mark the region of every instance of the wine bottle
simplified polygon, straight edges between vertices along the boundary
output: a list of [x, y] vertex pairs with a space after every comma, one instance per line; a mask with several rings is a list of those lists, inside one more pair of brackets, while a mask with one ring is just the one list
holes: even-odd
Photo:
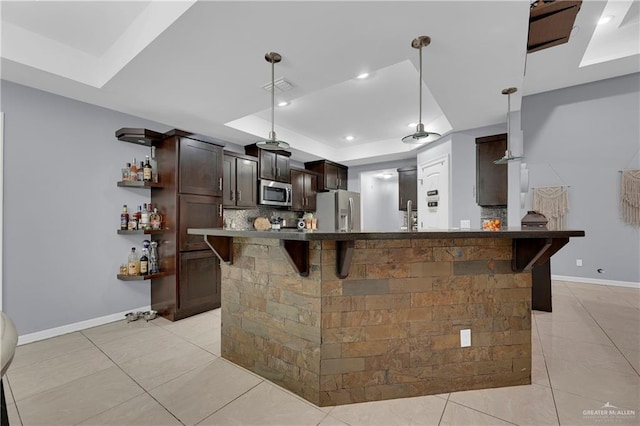
[[149, 263], [148, 252], [149, 242], [148, 240], [144, 240], [143, 245], [142, 254], [140, 258], [140, 275], [147, 275], [149, 272]]
[[146, 156], [146, 158], [145, 162], [143, 166], [143, 181], [147, 182], [151, 182], [152, 180], [152, 165], [151, 167], [149, 156]]
[[157, 183], [159, 182], [158, 173], [158, 167], [156, 157], [156, 147], [152, 145], [151, 150], [151, 156], [150, 163], [152, 170], [152, 182]]

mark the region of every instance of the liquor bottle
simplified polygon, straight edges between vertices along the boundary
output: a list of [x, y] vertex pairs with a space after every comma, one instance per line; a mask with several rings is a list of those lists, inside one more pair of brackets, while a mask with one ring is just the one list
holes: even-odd
[[148, 251], [149, 243], [151, 243], [147, 240], [143, 240], [143, 245], [142, 254], [140, 258], [140, 275], [145, 275], [149, 274], [149, 262]]
[[128, 228], [129, 216], [128, 211], [126, 203], [122, 208], [120, 229], [123, 230], [127, 230]]
[[162, 229], [162, 216], [158, 213], [158, 209], [153, 207], [153, 211], [150, 215], [150, 221], [151, 229], [155, 230], [159, 230]]
[[138, 173], [137, 175], [138, 170], [136, 160], [136, 158], [134, 157], [130, 167], [130, 179], [131, 181], [135, 181], [139, 180], [137, 179]]
[[143, 207], [141, 214], [139, 225], [138, 223], [139, 228], [144, 230], [151, 229], [150, 225], [150, 221], [149, 212], [147, 209], [147, 204], [145, 203], [144, 202]]
[[128, 257], [128, 275], [139, 275], [140, 270], [139, 267], [139, 259], [137, 254], [135, 251], [135, 247], [132, 247], [131, 251]]
[[125, 167], [122, 168], [122, 181], [130, 181], [130, 163], [126, 163]]
[[144, 162], [141, 161], [139, 166], [137, 170], [137, 180], [140, 181], [144, 181]]
[[155, 274], [160, 272], [159, 265], [157, 248], [158, 244], [155, 240], [150, 243], [151, 249], [150, 247], [149, 264], [149, 271], [151, 274]]
[[149, 156], [146, 156], [146, 160], [143, 166], [143, 180], [146, 182], [151, 182], [152, 180], [152, 165], [151, 167]]
[[152, 145], [151, 150], [151, 156], [150, 163], [152, 170], [152, 182], [157, 183], [159, 182], [158, 175], [158, 169], [156, 157], [156, 147]]
[[137, 211], [133, 214], [133, 218], [137, 221], [138, 227], [139, 230], [140, 228], [140, 226], [139, 225], [141, 220], [142, 212], [142, 206], [140, 205], [137, 206]]

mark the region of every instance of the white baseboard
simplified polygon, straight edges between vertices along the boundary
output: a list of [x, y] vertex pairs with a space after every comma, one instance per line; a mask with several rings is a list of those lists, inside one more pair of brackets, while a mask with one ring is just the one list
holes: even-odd
[[552, 280], [579, 282], [583, 283], [603, 285], [625, 287], [636, 288], [640, 288], [640, 282], [619, 281], [589, 278], [567, 276], [557, 275], [551, 275]]
[[109, 315], [62, 326], [37, 332], [19, 336], [17, 346], [54, 337], [65, 334], [98, 326], [124, 319], [126, 313], [131, 312], [146, 311], [150, 310], [150, 306], [146, 306], [140, 308], [127, 310], [120, 313], [116, 313]]

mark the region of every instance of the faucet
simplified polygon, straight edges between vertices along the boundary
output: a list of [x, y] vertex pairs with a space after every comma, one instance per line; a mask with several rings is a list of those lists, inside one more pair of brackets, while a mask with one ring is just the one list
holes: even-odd
[[411, 212], [412, 208], [412, 201], [409, 199], [407, 202], [407, 231], [412, 231], [413, 229], [412, 216]]

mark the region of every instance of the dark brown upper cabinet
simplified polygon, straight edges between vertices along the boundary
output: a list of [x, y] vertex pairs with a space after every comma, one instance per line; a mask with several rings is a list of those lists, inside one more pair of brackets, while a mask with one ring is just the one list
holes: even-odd
[[399, 210], [406, 211], [407, 209], [407, 201], [411, 200], [413, 205], [412, 210], [417, 210], [417, 166], [411, 166], [397, 169], [398, 174], [399, 196]]
[[478, 205], [483, 206], [507, 206], [508, 174], [508, 164], [494, 164], [494, 161], [503, 157], [507, 148], [507, 133], [477, 138], [476, 139], [476, 200]]
[[221, 146], [216, 145], [209, 143], [184, 137], [180, 139], [179, 162], [179, 192], [192, 194], [214, 196], [222, 196], [222, 171], [223, 151]]
[[223, 202], [225, 207], [237, 207], [248, 208], [257, 206], [258, 161], [257, 158], [231, 153], [225, 153], [223, 161]]
[[290, 159], [291, 153], [287, 151], [272, 151], [261, 149], [254, 144], [245, 146], [245, 154], [259, 158], [258, 159], [258, 170], [259, 178], [281, 182], [290, 183]]
[[319, 174], [320, 178], [318, 182], [318, 191], [324, 191], [340, 189], [347, 189], [348, 177], [348, 167], [343, 165], [326, 160], [319, 160], [317, 161], [309, 162], [305, 163], [305, 168]]
[[316, 203], [317, 185], [318, 177], [316, 173], [310, 171], [292, 168], [291, 171], [292, 197], [292, 205], [289, 210], [298, 211], [316, 211]]

